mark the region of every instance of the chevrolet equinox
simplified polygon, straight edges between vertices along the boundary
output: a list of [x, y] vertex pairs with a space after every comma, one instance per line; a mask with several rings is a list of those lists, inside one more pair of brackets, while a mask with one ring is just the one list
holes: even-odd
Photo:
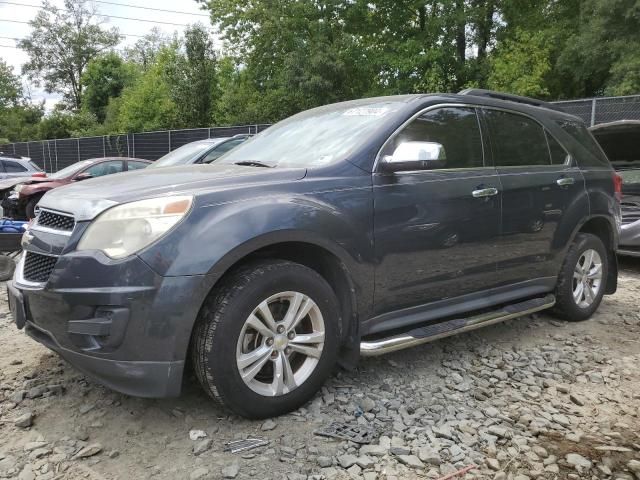
[[545, 309], [568, 321], [589, 319], [605, 295], [616, 291], [620, 182], [604, 154], [580, 120], [535, 100], [481, 90], [466, 90], [459, 94], [413, 95], [365, 99], [320, 107], [292, 116], [228, 152], [214, 164], [144, 170], [89, 180], [51, 191], [42, 198], [36, 220], [23, 237], [24, 253], [7, 290], [16, 326], [104, 385], [127, 394], [148, 397], [172, 396], [180, 393], [185, 366], [190, 362], [206, 393], [243, 417], [262, 418], [286, 413], [310, 400], [337, 364], [352, 366], [359, 357], [385, 353]]

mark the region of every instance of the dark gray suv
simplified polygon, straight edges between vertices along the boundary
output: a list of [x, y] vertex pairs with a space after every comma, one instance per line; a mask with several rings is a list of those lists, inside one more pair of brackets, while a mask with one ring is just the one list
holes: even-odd
[[41, 199], [39, 217], [23, 238], [24, 255], [8, 288], [11, 309], [19, 328], [107, 386], [134, 396], [159, 397], [179, 394], [186, 363], [191, 362], [206, 392], [239, 414], [256, 418], [278, 415], [296, 408], [312, 398], [336, 364], [353, 365], [360, 355], [377, 355], [551, 307], [558, 317], [574, 321], [588, 318], [617, 286], [616, 246], [620, 221], [619, 184], [604, 154], [580, 121], [533, 100], [476, 90], [454, 95], [413, 95], [366, 99], [312, 109], [278, 123], [220, 158], [215, 164], [148, 170], [90, 180], [51, 191]]

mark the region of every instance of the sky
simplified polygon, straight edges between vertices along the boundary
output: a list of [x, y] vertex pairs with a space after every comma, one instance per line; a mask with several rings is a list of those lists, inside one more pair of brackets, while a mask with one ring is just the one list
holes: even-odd
[[[102, 15], [109, 15], [134, 18], [139, 20], [130, 20], [111, 18], [106, 18], [105, 28], [117, 27], [121, 34], [145, 35], [154, 27], [168, 34], [175, 32], [182, 33], [186, 27], [152, 22], [165, 22], [177, 24], [191, 24], [199, 22], [210, 26], [210, 21], [205, 11], [200, 9], [201, 5], [194, 0], [105, 0], [105, 3], [95, 2], [95, 6]], [[13, 20], [27, 22], [34, 18], [39, 9], [25, 5], [41, 6], [41, 0], [0, 0], [0, 37], [8, 37], [23, 38], [29, 34], [30, 28], [29, 24], [4, 22], [1, 20]], [[11, 48], [17, 44], [15, 40], [7, 38], [0, 38], [0, 57], [13, 67], [15, 74], [21, 74], [21, 65], [27, 61], [28, 57], [24, 52], [16, 48]], [[44, 98], [46, 110], [50, 110], [59, 99], [59, 95], [46, 93], [43, 89], [30, 85], [24, 77], [23, 82], [25, 86], [29, 85], [32, 101], [39, 104]], [[125, 36], [118, 49], [134, 43], [138, 38]], [[173, 13], [144, 9], [149, 8], [178, 11], [187, 13]], [[63, 8], [63, 0], [50, 0], [58, 7]], [[114, 3], [132, 5], [144, 8], [136, 8], [114, 5]]]

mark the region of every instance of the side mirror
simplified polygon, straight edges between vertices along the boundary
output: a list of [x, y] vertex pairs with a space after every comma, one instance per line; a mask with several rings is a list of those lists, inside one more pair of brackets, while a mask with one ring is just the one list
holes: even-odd
[[446, 153], [443, 145], [435, 142], [408, 141], [398, 145], [392, 155], [387, 155], [382, 158], [382, 167], [384, 171], [391, 172], [440, 168], [444, 166], [446, 161]]
[[88, 179], [93, 178], [93, 175], [89, 173], [85, 172], [86, 173], [81, 173], [75, 176], [74, 179], [75, 181], [79, 181]]

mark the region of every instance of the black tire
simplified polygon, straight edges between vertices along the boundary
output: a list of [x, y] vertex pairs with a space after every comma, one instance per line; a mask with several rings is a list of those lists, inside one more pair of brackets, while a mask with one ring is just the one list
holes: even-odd
[[31, 220], [31, 219], [35, 218], [35, 208], [42, 197], [42, 195], [38, 195], [31, 198], [27, 203], [25, 209], [25, 213], [27, 220]]
[[[271, 260], [252, 263], [233, 272], [209, 296], [202, 308], [192, 335], [192, 360], [195, 372], [205, 391], [213, 398], [234, 412], [242, 416], [255, 419], [277, 416], [294, 410], [311, 399], [331, 373], [336, 362], [339, 343], [338, 323], [340, 319], [337, 299], [329, 284], [315, 271], [302, 265], [282, 260]], [[245, 320], [262, 301], [278, 293], [288, 291], [300, 292], [312, 299], [320, 310], [324, 323], [325, 337], [321, 355], [315, 368], [306, 381], [289, 392], [278, 396], [261, 395], [247, 386], [241, 376], [236, 363], [236, 349]]]
[[6, 281], [10, 280], [13, 276], [16, 266], [14, 259], [4, 254], [0, 254], [0, 281]]
[[[608, 255], [605, 246], [600, 238], [594, 235], [585, 233], [579, 233], [568, 251], [559, 275], [555, 293], [557, 301], [551, 312], [556, 316], [567, 321], [582, 321], [590, 318], [600, 305], [605, 291], [608, 272]], [[573, 296], [574, 280], [574, 270], [583, 253], [591, 248], [599, 254], [602, 264], [602, 275], [600, 288], [592, 303], [587, 307], [580, 307]]]

